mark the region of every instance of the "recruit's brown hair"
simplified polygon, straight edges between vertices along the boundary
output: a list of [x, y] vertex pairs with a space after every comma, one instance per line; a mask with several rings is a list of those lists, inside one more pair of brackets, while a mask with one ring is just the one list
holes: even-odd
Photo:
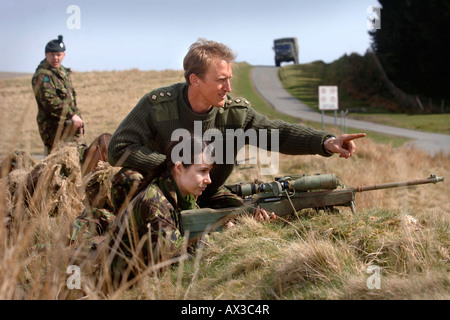
[[[211, 142], [203, 140], [202, 138], [193, 134], [188, 135], [180, 135], [177, 140], [171, 140], [167, 146], [165, 152], [165, 160], [157, 166], [153, 167], [151, 171], [146, 175], [144, 179], [140, 184], [133, 197], [146, 188], [153, 179], [160, 176], [171, 176], [171, 171], [177, 161], [181, 162], [186, 169], [194, 163], [197, 155], [204, 154], [212, 160], [215, 156], [215, 148], [212, 148]], [[185, 155], [177, 155], [177, 159], [172, 159], [172, 152], [175, 147], [181, 144], [187, 146], [181, 150], [189, 150], [191, 154]], [[212, 163], [213, 168], [217, 163]]]

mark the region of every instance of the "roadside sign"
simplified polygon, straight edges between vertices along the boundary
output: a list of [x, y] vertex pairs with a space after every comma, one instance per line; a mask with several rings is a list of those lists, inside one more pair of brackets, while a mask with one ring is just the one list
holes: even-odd
[[338, 87], [336, 86], [319, 86], [319, 110], [338, 110]]

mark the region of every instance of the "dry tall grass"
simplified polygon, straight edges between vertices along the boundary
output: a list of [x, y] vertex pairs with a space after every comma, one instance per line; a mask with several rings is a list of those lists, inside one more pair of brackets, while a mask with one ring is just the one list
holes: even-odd
[[[353, 215], [344, 207], [338, 215], [305, 210], [300, 216], [265, 224], [244, 218], [236, 227], [212, 234], [204, 245], [199, 247], [194, 257], [185, 260], [185, 255], [169, 269], [156, 273], [146, 270], [136, 282], [123, 284], [119, 289], [112, 289], [105, 270], [92, 274], [82, 267], [81, 290], [67, 288], [67, 267], [73, 263], [67, 241], [69, 225], [87, 204], [83, 191], [92, 176], [82, 177], [74, 149], [68, 146], [51, 156], [32, 164], [26, 161], [7, 178], [5, 172], [1, 178], [0, 229], [0, 299], [284, 299], [449, 299], [450, 247], [450, 186], [447, 182], [410, 188], [374, 191], [356, 195], [357, 214]], [[350, 159], [324, 158], [317, 156], [280, 156], [280, 175], [295, 173], [335, 173], [349, 186], [424, 178], [432, 174], [449, 178], [450, 160], [448, 155], [439, 154], [433, 157], [417, 149], [397, 148], [375, 143], [369, 138], [357, 141], [357, 154]], [[88, 142], [103, 132], [111, 132], [142, 96], [154, 87], [182, 80], [182, 71], [150, 72], [131, 70], [122, 72], [74, 73], [74, 80], [86, 124]], [[30, 78], [0, 80], [0, 109], [6, 116], [1, 119], [1, 155], [3, 160], [12, 150], [19, 149], [35, 154], [41, 154], [43, 150], [35, 122], [36, 106], [31, 91]], [[228, 182], [271, 178], [258, 176], [258, 167], [237, 169]], [[372, 290], [367, 287], [367, 269], [371, 264], [381, 267], [381, 288]], [[26, 179], [33, 169], [39, 173], [35, 191], [30, 195]], [[8, 217], [11, 211], [15, 214], [12, 224]]]

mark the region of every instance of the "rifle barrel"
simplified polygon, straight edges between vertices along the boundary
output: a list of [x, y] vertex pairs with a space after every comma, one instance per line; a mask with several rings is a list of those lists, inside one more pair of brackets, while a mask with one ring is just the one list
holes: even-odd
[[396, 182], [380, 184], [377, 185], [361, 186], [353, 188], [354, 192], [360, 192], [376, 190], [392, 188], [404, 187], [423, 184], [434, 183], [444, 181], [444, 177], [438, 177], [435, 175], [431, 175], [429, 178], [423, 179], [414, 180], [402, 182]]

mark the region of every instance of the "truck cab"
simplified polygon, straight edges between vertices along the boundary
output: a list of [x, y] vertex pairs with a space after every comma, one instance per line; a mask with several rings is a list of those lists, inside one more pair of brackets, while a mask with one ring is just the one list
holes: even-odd
[[278, 68], [281, 64], [281, 62], [294, 62], [294, 64], [299, 64], [299, 57], [298, 59], [299, 54], [298, 43], [297, 38], [285, 38], [275, 39], [273, 48], [275, 52], [275, 64]]

